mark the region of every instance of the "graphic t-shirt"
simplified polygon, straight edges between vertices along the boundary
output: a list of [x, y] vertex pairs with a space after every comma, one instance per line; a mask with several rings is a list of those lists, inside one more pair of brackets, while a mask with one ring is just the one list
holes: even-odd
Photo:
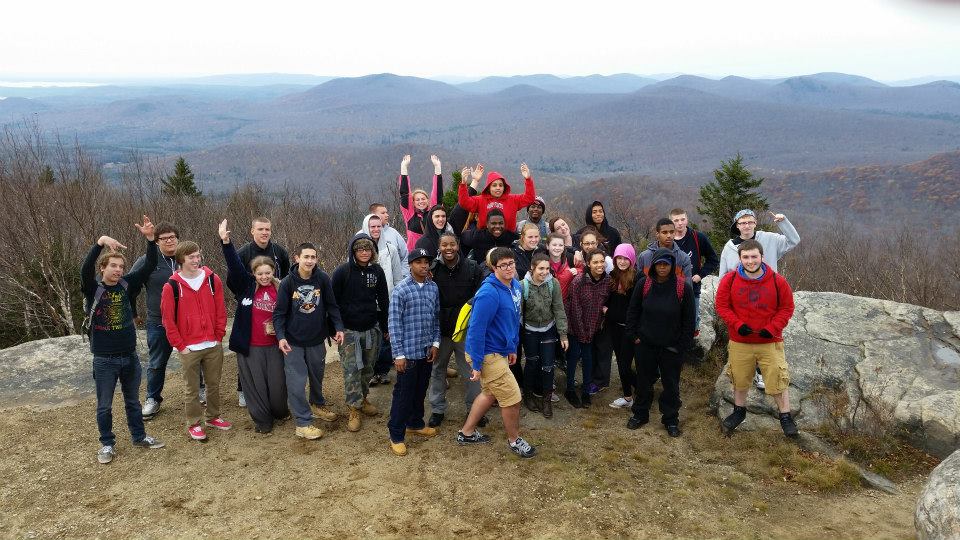
[[[252, 317], [251, 346], [276, 346], [278, 341], [274, 333], [272, 315], [276, 305], [277, 297], [277, 288], [272, 284], [266, 287], [258, 286], [252, 301]], [[244, 303], [251, 299], [243, 298]]]
[[126, 290], [119, 283], [111, 286], [105, 285], [104, 292], [93, 313], [91, 320], [91, 348], [95, 355], [109, 355], [126, 354], [132, 352], [136, 346], [136, 333], [132, 311]]

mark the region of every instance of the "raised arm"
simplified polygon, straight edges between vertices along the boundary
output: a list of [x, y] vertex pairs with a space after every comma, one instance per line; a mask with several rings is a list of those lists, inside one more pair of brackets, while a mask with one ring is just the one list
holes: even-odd
[[400, 203], [403, 216], [405, 221], [410, 218], [414, 210], [410, 187], [409, 183], [408, 166], [412, 156], [408, 154], [403, 156], [400, 169], [400, 175], [398, 178]]
[[[458, 188], [458, 203], [462, 208], [468, 212], [474, 212], [478, 211], [480, 204], [480, 200], [479, 196], [470, 195], [468, 187], [462, 180]], [[484, 166], [479, 164], [472, 169], [470, 174], [471, 182], [470, 186], [476, 190], [484, 171]]]
[[508, 197], [516, 201], [517, 207], [520, 208], [528, 206], [535, 201], [536, 195], [535, 185], [529, 169], [526, 163], [521, 163], [520, 170], [525, 182], [525, 190], [523, 194], [512, 194]]
[[786, 218], [784, 214], [775, 214], [771, 212], [775, 223], [777, 224], [781, 234], [778, 238], [778, 243], [780, 250], [780, 256], [793, 249], [800, 242], [800, 238], [798, 232], [791, 222]]
[[434, 167], [434, 173], [433, 184], [430, 199], [430, 205], [431, 207], [437, 204], [443, 198], [443, 186], [441, 162], [437, 155], [431, 155], [431, 160]]

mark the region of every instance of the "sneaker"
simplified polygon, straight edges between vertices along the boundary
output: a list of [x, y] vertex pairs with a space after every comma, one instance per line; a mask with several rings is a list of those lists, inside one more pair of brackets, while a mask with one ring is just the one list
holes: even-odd
[[534, 457], [536, 453], [536, 449], [521, 437], [519, 437], [513, 442], [509, 443], [510, 449], [516, 454], [522, 458], [530, 458]]
[[633, 398], [620, 397], [615, 400], [609, 404], [609, 407], [617, 409], [628, 408], [632, 406], [633, 402]]
[[205, 422], [205, 425], [211, 427], [224, 431], [232, 429], [232, 423], [225, 420], [220, 417], [215, 417], [217, 418], [210, 419]]
[[551, 392], [550, 396], [550, 400], [552, 403], [556, 403], [560, 401], [560, 398], [558, 394], [554, 392]]
[[158, 413], [160, 407], [160, 403], [153, 398], [147, 398], [144, 403], [142, 410], [142, 416], [146, 419], [150, 419]]
[[600, 388], [597, 384], [593, 383], [591, 383], [587, 388], [587, 393], [590, 395], [594, 395], [600, 392]]
[[680, 437], [681, 433], [682, 433], [678, 426], [679, 425], [668, 425], [664, 427], [670, 437], [675, 438]]
[[391, 381], [390, 380], [388, 374], [376, 374], [370, 379], [369, 386], [385, 385], [389, 385]]
[[338, 416], [335, 412], [331, 411], [326, 405], [320, 406], [311, 405], [312, 413], [313, 417], [328, 422], [332, 422], [336, 420]]
[[437, 427], [441, 424], [443, 420], [445, 415], [442, 413], [432, 413], [430, 418], [428, 422], [428, 427]]
[[188, 428], [188, 433], [193, 440], [197, 440], [199, 441], [206, 440], [207, 436], [202, 426], [198, 423], [193, 425]]
[[580, 397], [582, 405], [582, 408], [589, 408], [592, 404], [592, 400], [591, 395], [587, 392], [583, 392]]
[[373, 387], [377, 386], [382, 383], [381, 382], [380, 380], [381, 376], [376, 374], [368, 381], [368, 387]]
[[644, 418], [633, 415], [628, 419], [627, 426], [628, 429], [635, 430], [639, 428], [649, 422], [649, 418]]
[[722, 421], [723, 428], [728, 435], [734, 431], [746, 418], [746, 407], [735, 406], [733, 412]]
[[309, 426], [296, 427], [295, 432], [295, 436], [309, 440], [314, 440], [319, 439], [323, 436], [324, 432], [320, 429], [312, 425], [307, 425]]
[[242, 391], [238, 391], [238, 406], [242, 408], [246, 408], [246, 402], [244, 394]]
[[405, 433], [409, 435], [411, 434], [418, 435], [426, 437], [434, 437], [438, 434], [438, 430], [435, 427], [426, 426], [418, 429], [407, 428]]
[[349, 407], [349, 415], [347, 425], [347, 430], [351, 432], [358, 432], [361, 427], [361, 413], [360, 409]]
[[97, 459], [100, 464], [108, 464], [114, 459], [115, 455], [114, 447], [110, 445], [106, 445], [101, 447], [97, 454]]
[[765, 390], [765, 383], [763, 377], [761, 373], [757, 372], [754, 376], [754, 384], [757, 389], [761, 390]]
[[199, 402], [203, 405], [205, 405], [207, 400], [206, 399], [206, 387], [201, 387], [198, 394]]
[[797, 426], [790, 412], [786, 413], [781, 413], [779, 416], [780, 423], [785, 436], [790, 437], [796, 437], [800, 434]]
[[467, 445], [485, 443], [489, 443], [491, 440], [490, 436], [483, 434], [478, 430], [474, 430], [474, 433], [469, 436], [465, 435], [462, 431], [458, 431], [456, 439], [459, 445]]
[[404, 442], [393, 442], [391, 439], [390, 444], [390, 448], [393, 453], [398, 456], [405, 456], [407, 453], [407, 448]]
[[362, 414], [369, 416], [375, 416], [379, 414], [379, 411], [376, 406], [375, 406], [366, 399], [368, 398], [364, 398], [361, 405], [360, 410]]
[[141, 440], [133, 442], [133, 446], [144, 448], [155, 449], [163, 448], [166, 444], [148, 435]]
[[573, 408], [582, 408], [582, 403], [579, 396], [575, 391], [571, 390], [567, 390], [564, 395], [570, 404]]

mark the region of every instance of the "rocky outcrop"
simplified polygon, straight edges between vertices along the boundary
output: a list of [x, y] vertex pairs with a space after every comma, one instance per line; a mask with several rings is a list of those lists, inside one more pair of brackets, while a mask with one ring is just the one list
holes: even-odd
[[[898, 429], [916, 445], [943, 458], [960, 447], [960, 312], [941, 312], [912, 305], [835, 293], [795, 292], [795, 313], [783, 336], [791, 376], [790, 395], [793, 412], [802, 430], [830, 423], [846, 428]], [[777, 426], [774, 402], [753, 388], [748, 398], [748, 420], [740, 429]], [[722, 418], [732, 410], [733, 394], [729, 379], [722, 374], [716, 382], [712, 403]], [[701, 301], [701, 317], [715, 319], [712, 301], [718, 280], [710, 277], [704, 283]], [[719, 337], [712, 346], [725, 347], [725, 330], [716, 325]], [[704, 322], [701, 327], [701, 342], [712, 337], [703, 334]]]
[[915, 514], [915, 526], [919, 540], [955, 540], [960, 539], [960, 451], [956, 451], [933, 470], [919, 498]]

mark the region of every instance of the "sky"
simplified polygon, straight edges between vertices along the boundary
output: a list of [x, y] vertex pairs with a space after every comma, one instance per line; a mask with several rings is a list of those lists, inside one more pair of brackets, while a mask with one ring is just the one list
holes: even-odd
[[423, 77], [476, 78], [483, 76], [552, 73], [560, 76], [623, 73], [644, 75], [682, 73], [718, 76], [774, 77], [832, 71], [851, 73], [887, 81], [927, 76], [960, 74], [960, 0], [810, 0], [803, 2], [760, 0], [662, 2], [466, 1], [353, 2], [170, 0], [165, 2], [21, 0], [4, 6], [4, 28], [0, 35], [0, 79], [71, 78], [78, 81], [114, 77], [174, 77], [237, 73], [295, 73], [331, 76], [354, 76], [385, 72]]

